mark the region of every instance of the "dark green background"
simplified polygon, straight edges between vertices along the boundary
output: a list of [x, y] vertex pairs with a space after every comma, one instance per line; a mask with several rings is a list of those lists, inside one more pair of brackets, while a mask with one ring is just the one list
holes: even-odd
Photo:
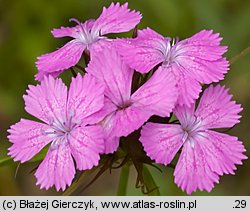
[[[6, 131], [10, 125], [18, 121], [22, 117], [31, 118], [25, 113], [22, 96], [25, 92], [27, 85], [35, 83], [34, 76], [37, 72], [35, 65], [36, 57], [44, 53], [54, 50], [65, 43], [68, 39], [54, 39], [50, 33], [53, 28], [69, 25], [68, 19], [74, 17], [82, 21], [91, 18], [97, 18], [103, 6], [108, 6], [111, 1], [91, 0], [16, 0], [0, 0], [0, 154], [0, 159], [5, 156], [8, 144]], [[250, 45], [250, 0], [244, 0], [149, 0], [128, 1], [129, 7], [140, 11], [144, 16], [138, 28], [149, 26], [165, 36], [178, 36], [182, 39], [188, 37], [202, 29], [214, 29], [215, 32], [219, 32], [224, 39], [222, 43], [228, 46], [227, 59], [231, 58]], [[241, 121], [230, 133], [239, 137], [249, 150], [250, 118], [250, 53], [234, 63], [222, 84], [226, 85], [234, 95], [234, 99], [241, 103], [244, 109]], [[39, 164], [33, 163], [22, 164], [19, 168], [15, 179], [15, 173], [18, 163], [11, 163], [11, 165], [0, 167], [0, 195], [51, 195], [56, 194], [54, 189], [40, 191], [35, 184], [35, 176], [29, 172]], [[248, 161], [244, 161], [244, 166], [239, 166], [235, 176], [223, 176], [219, 183], [211, 193], [197, 191], [196, 195], [250, 195], [250, 179], [249, 175], [250, 165]], [[117, 183], [119, 171], [114, 171], [111, 176], [107, 173], [93, 186], [88, 189], [84, 194], [89, 195], [116, 195]], [[173, 184], [172, 169], [163, 168], [163, 173], [152, 171], [162, 195], [183, 195], [184, 193]], [[139, 190], [134, 188], [136, 174], [132, 171], [130, 177], [128, 195], [135, 195], [140, 194]], [[123, 35], [131, 35], [130, 32]]]

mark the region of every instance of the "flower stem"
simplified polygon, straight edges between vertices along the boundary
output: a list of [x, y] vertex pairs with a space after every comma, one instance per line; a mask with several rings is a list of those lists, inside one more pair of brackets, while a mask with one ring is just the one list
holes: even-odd
[[117, 193], [118, 196], [125, 196], [126, 194], [127, 187], [129, 174], [129, 167], [128, 165], [124, 165], [121, 170], [119, 183]]
[[249, 52], [250, 54], [250, 46], [248, 47], [235, 56], [231, 58], [229, 62], [230, 62], [231, 65], [235, 62], [240, 58], [248, 54]]

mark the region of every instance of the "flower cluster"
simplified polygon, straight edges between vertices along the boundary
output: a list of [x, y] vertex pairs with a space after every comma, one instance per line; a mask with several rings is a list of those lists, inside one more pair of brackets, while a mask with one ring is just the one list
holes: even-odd
[[[38, 57], [37, 66], [38, 72], [35, 77], [41, 83], [35, 86], [29, 86], [27, 93], [24, 97], [26, 111], [41, 120], [40, 122], [22, 119], [8, 130], [9, 134], [8, 138], [12, 145], [9, 149], [9, 154], [16, 161], [25, 162], [31, 159], [46, 146], [49, 146], [47, 154], [35, 172], [37, 183], [42, 188], [49, 188], [55, 186], [57, 190], [64, 189], [72, 183], [76, 170], [88, 170], [98, 165], [101, 154], [115, 154], [119, 147], [120, 139], [128, 137], [135, 131], [140, 133], [139, 141], [134, 141], [142, 145], [145, 156], [150, 158], [153, 163], [169, 165], [175, 156], [180, 154], [174, 171], [175, 183], [183, 190], [190, 194], [198, 189], [210, 191], [219, 180], [220, 176], [224, 174], [234, 174], [237, 164], [242, 164], [242, 160], [246, 159], [244, 146], [238, 138], [214, 130], [216, 129], [230, 128], [239, 123], [241, 106], [232, 101], [232, 97], [224, 86], [211, 84], [222, 80], [229, 69], [229, 63], [223, 55], [228, 48], [220, 45], [222, 38], [211, 30], [203, 30], [189, 38], [181, 41], [162, 36], [150, 28], [140, 30], [136, 28], [142, 17], [139, 12], [129, 10], [127, 3], [123, 5], [112, 3], [108, 8], [104, 8], [99, 18], [88, 20], [83, 23], [71, 18], [77, 25], [73, 27], [63, 27], [52, 30], [53, 36], [58, 38], [68, 36], [74, 38], [56, 51]], [[117, 33], [129, 31], [134, 28], [134, 38], [125, 38], [109, 39], [105, 35], [111, 33]], [[74, 76], [68, 89], [58, 76], [70, 68]], [[81, 57], [85, 58], [86, 68], [78, 66]], [[83, 69], [83, 74], [73, 72], [75, 67]], [[206, 90], [201, 94], [203, 84], [210, 84]], [[170, 122], [174, 116], [178, 120]], [[163, 118], [165, 123], [157, 122]], [[199, 99], [198, 107], [195, 103]]]

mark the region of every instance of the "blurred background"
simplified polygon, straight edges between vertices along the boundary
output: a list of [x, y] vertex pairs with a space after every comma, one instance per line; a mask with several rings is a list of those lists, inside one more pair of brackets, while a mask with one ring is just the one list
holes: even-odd
[[[19, 165], [13, 162], [5, 161], [6, 150], [9, 145], [6, 130], [14, 123], [19, 121], [21, 117], [32, 118], [24, 110], [24, 103], [22, 97], [29, 84], [35, 84], [34, 76], [37, 72], [34, 62], [39, 55], [52, 51], [61, 46], [68, 40], [67, 38], [57, 39], [53, 38], [50, 32], [54, 27], [73, 25], [67, 21], [73, 17], [81, 21], [91, 18], [97, 18], [101, 12], [103, 6], [108, 6], [113, 1], [87, 0], [0, 0], [0, 163], [0, 195], [61, 195], [53, 189], [47, 190], [40, 190], [35, 184], [35, 178], [32, 171], [40, 162], [32, 162]], [[186, 38], [203, 29], [212, 29], [224, 38], [221, 44], [229, 46], [226, 56], [229, 59], [238, 54], [250, 45], [250, 0], [244, 0], [168, 0], [153, 0], [136, 1], [128, 0], [130, 9], [139, 10], [144, 16], [138, 28], [149, 26], [163, 35], [174, 37], [178, 36], [182, 39]], [[229, 72], [221, 83], [227, 86], [237, 102], [242, 104], [243, 108], [241, 123], [228, 133], [237, 136], [245, 143], [246, 149], [250, 151], [250, 53], [232, 64]], [[222, 177], [211, 193], [203, 192], [196, 192], [195, 195], [250, 195], [250, 163], [246, 159], [243, 166], [239, 166], [235, 175], [227, 175]], [[103, 175], [99, 180], [82, 194], [87, 195], [116, 195], [119, 176], [119, 170]], [[162, 195], [185, 195], [173, 182], [173, 169], [162, 167], [163, 174], [153, 168], [152, 173]], [[135, 188], [136, 174], [132, 167], [129, 178], [128, 195], [141, 195], [140, 190]], [[123, 34], [123, 36], [130, 36], [131, 32]]]

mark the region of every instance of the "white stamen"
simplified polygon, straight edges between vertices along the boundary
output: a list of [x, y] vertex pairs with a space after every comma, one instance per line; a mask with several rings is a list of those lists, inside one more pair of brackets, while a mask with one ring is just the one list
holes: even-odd
[[161, 43], [161, 46], [159, 50], [160, 50], [163, 55], [165, 59], [165, 62], [164, 60], [163, 64], [168, 66], [169, 65], [173, 62], [176, 62], [177, 64], [177, 61], [175, 61], [176, 57], [182, 52], [180, 51], [179, 50], [179, 46], [175, 44], [177, 44], [179, 40], [179, 38], [177, 37], [172, 39], [168, 37], [166, 37], [164, 43]]
[[195, 144], [195, 140], [191, 137], [194, 135], [201, 129], [202, 124], [201, 120], [197, 117], [193, 116], [195, 117], [190, 118], [188, 123], [186, 123], [184, 127], [182, 124], [182, 126], [184, 133], [182, 140], [183, 143], [187, 141], [189, 142], [192, 148], [194, 148]]
[[75, 120], [75, 113], [73, 110], [69, 110], [68, 117], [66, 117], [66, 121], [63, 120], [63, 118], [61, 119], [54, 117], [54, 119], [51, 119], [50, 124], [50, 128], [45, 130], [43, 129], [41, 129], [41, 133], [44, 135], [48, 136], [53, 139], [51, 146], [52, 150], [57, 148], [59, 146], [57, 145], [62, 145], [66, 143], [68, 143], [67, 138], [73, 128], [77, 127], [78, 124], [77, 121], [79, 120]]

